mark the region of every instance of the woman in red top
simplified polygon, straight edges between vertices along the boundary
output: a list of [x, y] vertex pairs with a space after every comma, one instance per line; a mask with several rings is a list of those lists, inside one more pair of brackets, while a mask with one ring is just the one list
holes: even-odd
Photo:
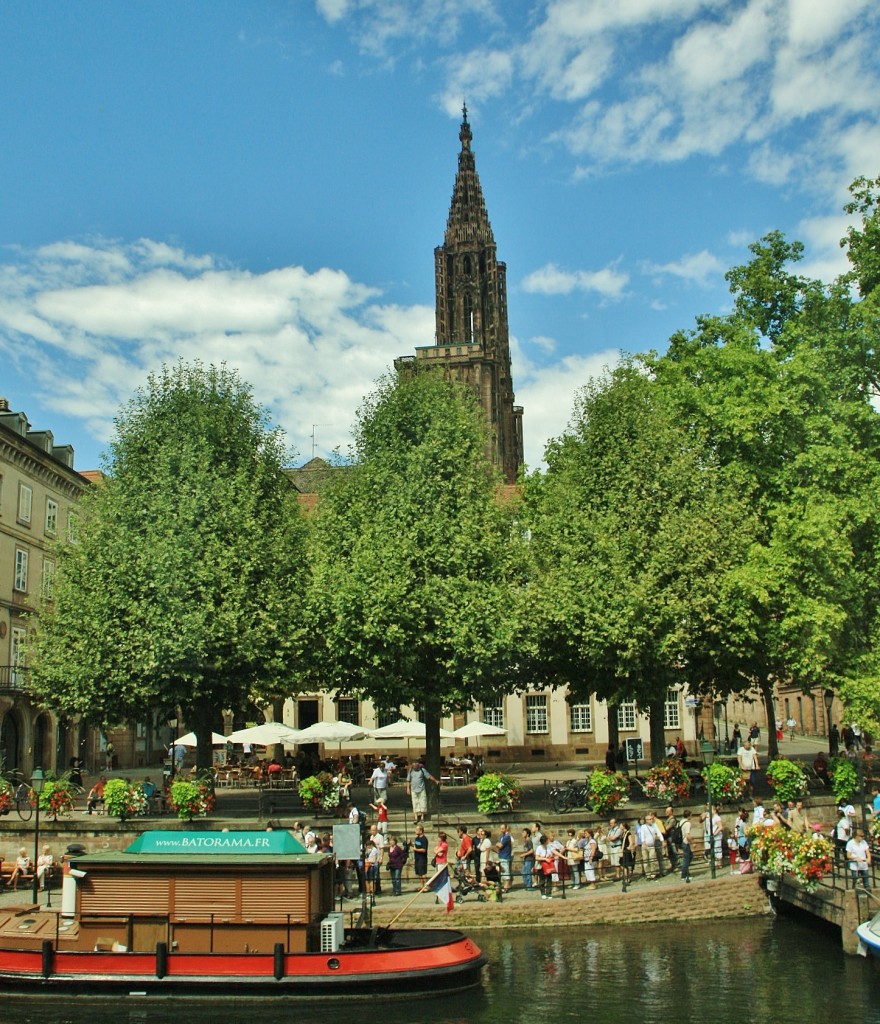
[[434, 863], [436, 868], [440, 868], [447, 865], [448, 855], [448, 845], [446, 832], [438, 832], [438, 841], [434, 850]]

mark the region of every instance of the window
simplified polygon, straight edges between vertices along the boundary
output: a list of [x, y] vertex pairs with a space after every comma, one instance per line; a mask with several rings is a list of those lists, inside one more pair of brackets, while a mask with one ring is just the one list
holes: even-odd
[[500, 728], [505, 728], [504, 723], [503, 705], [483, 705], [481, 720], [485, 723]]
[[628, 701], [618, 704], [618, 726], [619, 730], [628, 731], [635, 731], [636, 727], [636, 707], [635, 702]]
[[530, 734], [546, 733], [549, 731], [548, 726], [547, 697], [543, 694], [531, 694], [526, 696], [526, 732]]
[[400, 719], [399, 708], [386, 711], [379, 712], [377, 716], [378, 728], [381, 728], [392, 724]]
[[18, 520], [23, 523], [31, 523], [32, 511], [33, 492], [31, 487], [20, 483], [19, 488], [18, 515]]
[[21, 592], [26, 593], [28, 586], [28, 550], [21, 548], [16, 548], [15, 557], [14, 590]]
[[55, 534], [57, 530], [58, 512], [58, 504], [55, 500], [47, 498], [46, 505], [45, 532], [49, 534]]
[[22, 671], [25, 666], [25, 657], [24, 653], [26, 634], [26, 629], [13, 626], [11, 633], [11, 666], [12, 670], [11, 674], [12, 684], [15, 687], [22, 687], [24, 680]]
[[679, 691], [675, 689], [671, 689], [667, 691], [666, 700], [664, 706], [664, 729], [671, 730], [680, 729], [679, 697]]
[[592, 732], [592, 711], [591, 706], [588, 702], [587, 704], [572, 704], [569, 706], [570, 714], [570, 732]]
[[337, 705], [337, 717], [340, 722], [345, 722], [359, 727], [360, 721], [359, 711], [360, 705], [358, 699], [346, 698], [339, 698]]
[[79, 543], [79, 518], [77, 514], [72, 511], [68, 513], [68, 543]]
[[41, 595], [44, 600], [52, 600], [54, 596], [54, 584], [55, 564], [54, 560], [48, 559], [43, 560], [41, 588]]

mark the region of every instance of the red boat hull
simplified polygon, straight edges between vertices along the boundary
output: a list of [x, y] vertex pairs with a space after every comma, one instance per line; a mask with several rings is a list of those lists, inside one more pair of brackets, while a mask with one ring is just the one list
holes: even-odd
[[382, 937], [381, 945], [339, 950], [332, 953], [304, 953], [192, 954], [173, 952], [164, 957], [147, 953], [58, 951], [47, 942], [43, 950], [0, 950], [0, 988], [8, 991], [38, 988], [48, 992], [81, 991], [148, 994], [257, 993], [263, 995], [371, 994], [394, 995], [399, 993], [452, 991], [477, 984], [486, 959], [476, 945], [459, 931], [398, 931]]

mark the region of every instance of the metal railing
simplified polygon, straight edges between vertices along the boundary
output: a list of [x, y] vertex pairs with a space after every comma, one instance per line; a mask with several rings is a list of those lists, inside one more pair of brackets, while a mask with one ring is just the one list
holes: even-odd
[[0, 690], [5, 690], [20, 691], [26, 688], [27, 680], [27, 671], [22, 666], [14, 665], [0, 665]]

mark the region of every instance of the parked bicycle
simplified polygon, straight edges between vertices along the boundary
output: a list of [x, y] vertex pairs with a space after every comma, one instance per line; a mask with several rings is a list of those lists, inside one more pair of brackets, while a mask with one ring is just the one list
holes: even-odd
[[557, 813], [564, 813], [572, 809], [587, 806], [589, 790], [587, 783], [572, 780], [559, 783], [551, 787], [548, 795], [552, 810]]
[[14, 807], [20, 819], [27, 822], [32, 816], [36, 801], [36, 797], [31, 788], [27, 783], [22, 782], [15, 787], [14, 794]]

